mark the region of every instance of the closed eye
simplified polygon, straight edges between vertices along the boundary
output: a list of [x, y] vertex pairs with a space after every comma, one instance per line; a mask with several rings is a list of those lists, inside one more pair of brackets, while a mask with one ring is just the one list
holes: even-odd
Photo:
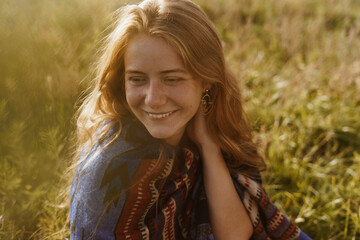
[[148, 80], [144, 77], [132, 76], [133, 77], [129, 77], [128, 80], [130, 82], [135, 85], [139, 85], [143, 84]]
[[184, 80], [184, 78], [170, 77], [168, 77], [164, 79], [166, 80], [164, 81], [172, 83], [177, 82]]

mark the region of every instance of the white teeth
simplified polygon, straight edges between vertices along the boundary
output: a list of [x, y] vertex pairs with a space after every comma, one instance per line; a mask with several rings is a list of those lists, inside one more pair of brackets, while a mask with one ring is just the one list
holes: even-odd
[[162, 114], [158, 114], [148, 113], [151, 118], [154, 118], [159, 119], [164, 118], [169, 116], [174, 112], [167, 112], [169, 113]]

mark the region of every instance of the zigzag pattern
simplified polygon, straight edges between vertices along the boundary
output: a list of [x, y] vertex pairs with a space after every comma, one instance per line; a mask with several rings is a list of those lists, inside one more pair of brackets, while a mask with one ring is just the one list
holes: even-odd
[[[237, 173], [237, 179], [240, 184], [247, 190], [244, 195], [243, 203], [248, 212], [253, 224], [254, 228], [254, 238], [256, 235], [256, 239], [269, 239], [288, 240], [299, 239], [301, 231], [297, 226], [288, 220], [284, 214], [280, 212], [276, 206], [271, 203], [263, 187], [259, 184], [248, 177], [242, 175]], [[260, 216], [259, 209], [256, 207], [259, 206], [264, 214], [266, 218], [265, 222], [267, 223], [265, 227], [263, 225], [262, 220]], [[256, 203], [252, 202], [252, 198], [256, 199]], [[303, 238], [306, 239], [311, 239], [309, 238]]]
[[174, 225], [175, 219], [174, 219], [176, 208], [176, 203], [174, 199], [172, 198], [170, 198], [170, 200], [168, 204], [162, 211], [164, 215], [165, 221], [163, 233], [163, 239], [175, 239], [175, 232]]
[[[179, 191], [181, 197], [174, 198], [170, 198], [161, 207], [160, 212], [155, 211], [157, 208], [156, 203], [162, 203], [158, 196], [162, 195], [167, 196], [169, 193], [167, 188], [165, 188], [166, 194], [159, 194], [159, 190], [157, 186], [160, 180], [166, 179], [172, 172], [175, 159], [168, 159], [165, 164], [156, 165], [157, 160], [147, 159], [141, 164], [134, 177], [134, 182], [139, 181], [131, 190], [125, 203], [124, 208], [117, 225], [116, 234], [117, 239], [149, 239], [157, 233], [152, 233], [149, 229], [161, 231], [162, 239], [175, 239], [176, 234], [175, 231], [175, 214], [178, 203], [185, 199], [193, 185], [194, 181], [190, 179], [188, 173], [191, 173], [190, 169], [193, 165], [193, 161], [194, 157], [191, 151], [184, 149], [186, 159], [182, 159], [185, 166], [185, 174], [174, 174], [180, 176], [169, 184], [173, 186], [171, 192]], [[145, 222], [147, 216], [152, 215], [154, 210], [159, 222], [149, 220], [147, 225]], [[180, 229], [181, 235], [186, 234], [186, 228]]]
[[164, 167], [157, 163], [158, 159], [147, 159], [143, 161], [134, 177], [134, 182], [140, 181], [134, 186], [130, 192], [117, 225], [116, 234], [117, 238], [122, 239], [149, 239], [149, 231], [147, 227], [144, 223], [144, 220], [148, 211], [157, 200], [159, 195], [158, 191], [155, 185], [156, 180], [166, 177], [171, 171], [174, 160], [169, 158]]
[[154, 173], [156, 174], [152, 174], [154, 179], [150, 181], [149, 185], [149, 189], [151, 193], [151, 199], [148, 205], [145, 209], [143, 214], [140, 219], [139, 226], [140, 232], [142, 228], [143, 230], [141, 231], [147, 231], [147, 228], [144, 222], [146, 216], [149, 210], [157, 201], [159, 197], [159, 192], [155, 185], [156, 182], [161, 179], [168, 177], [172, 169], [174, 163], [174, 159], [168, 159], [160, 174]]

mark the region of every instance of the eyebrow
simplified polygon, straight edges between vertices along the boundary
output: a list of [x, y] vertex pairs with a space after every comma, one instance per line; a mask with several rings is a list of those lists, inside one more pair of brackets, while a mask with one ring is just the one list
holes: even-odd
[[[180, 68], [176, 68], [176, 69], [165, 70], [160, 72], [162, 74], [175, 73], [179, 72], [182, 73], [186, 73], [186, 71], [185, 70]], [[145, 74], [145, 73], [140, 71], [134, 70], [130, 70], [132, 69], [126, 71], [127, 74]]]
[[164, 74], [168, 73], [172, 73], [176, 72], [185, 73], [187, 72], [183, 69], [177, 68], [176, 69], [172, 69], [159, 72]]

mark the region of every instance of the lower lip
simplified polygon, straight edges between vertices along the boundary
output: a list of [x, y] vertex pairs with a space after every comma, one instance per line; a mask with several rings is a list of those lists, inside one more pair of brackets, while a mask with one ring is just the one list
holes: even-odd
[[176, 112], [178, 111], [173, 111], [172, 113], [167, 116], [159, 118], [150, 116], [149, 113], [147, 113], [148, 117], [152, 120], [158, 120], [156, 121], [166, 120], [175, 114], [175, 112]]

